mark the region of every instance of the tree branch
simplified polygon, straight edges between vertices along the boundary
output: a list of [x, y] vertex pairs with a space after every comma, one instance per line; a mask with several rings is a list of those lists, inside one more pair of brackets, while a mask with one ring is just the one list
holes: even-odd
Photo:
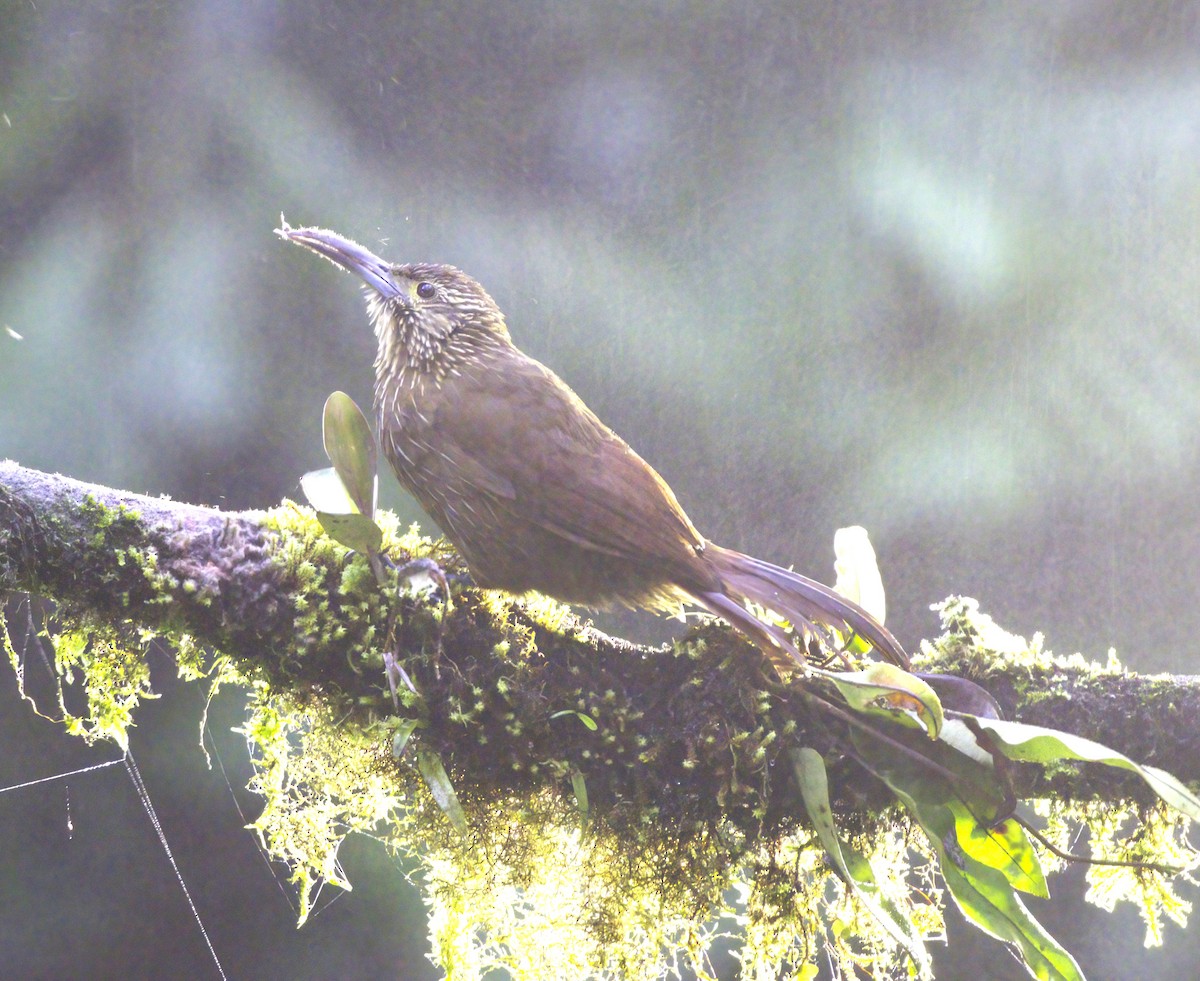
[[[1033, 888], [1037, 862], [1011, 814], [1017, 799], [1043, 798], [1086, 805], [1051, 809], [1048, 832], [1084, 812], [1096, 848], [1120, 852], [1106, 874], [1126, 873], [1119, 887], [1154, 917], [1177, 902], [1163, 870], [1187, 865], [1173, 821], [1140, 780], [1108, 767], [1013, 764], [977, 730], [994, 763], [874, 712], [925, 703], [907, 674], [885, 689], [850, 687], [858, 701], [816, 674], [777, 678], [757, 650], [720, 621], [704, 620], [676, 643], [650, 649], [603, 635], [557, 604], [455, 587], [452, 604], [410, 590], [394, 570], [382, 586], [367, 560], [326, 537], [312, 512], [287, 502], [273, 510], [230, 513], [117, 491], [0, 462], [0, 592], [28, 592], [57, 601], [51, 635], [60, 671], [82, 668], [93, 726], [68, 717], [71, 728], [122, 739], [131, 708], [149, 684], [142, 660], [148, 631], [175, 643], [181, 666], [195, 669], [197, 644], [254, 689], [244, 733], [257, 749], [254, 788], [265, 800], [255, 827], [299, 885], [302, 922], [317, 880], [343, 884], [337, 845], [352, 830], [381, 834], [391, 847], [423, 856], [437, 961], [502, 963], [509, 944], [558, 964], [560, 950], [600, 968], [656, 975], [670, 950], [698, 952], [697, 929], [729, 908], [725, 896], [736, 887], [745, 895], [746, 954], [772, 974], [794, 958], [814, 964], [816, 936], [840, 965], [860, 964], [864, 948], [889, 971], [907, 959], [921, 977], [931, 977], [922, 939], [942, 929], [926, 890], [912, 891], [936, 860], [946, 882], [970, 900], [981, 923], [1018, 945], [1026, 962], [1056, 961], [1070, 978], [1069, 957], [1030, 919], [1012, 889]], [[1003, 632], [961, 598], [943, 606], [944, 635], [922, 647], [918, 669], [967, 677], [993, 693], [1008, 717], [1085, 736], [1192, 783], [1200, 781], [1200, 686], [1193, 677], [1138, 677], [1119, 668], [1051, 657]], [[400, 534], [379, 514], [390, 558], [431, 557], [455, 579], [466, 570], [447, 545]], [[865, 906], [879, 889], [893, 898], [858, 923], [855, 943], [827, 926], [845, 916], [839, 892], [852, 890]], [[1116, 816], [1135, 816], [1136, 831], [1120, 846]], [[541, 913], [525, 917], [530, 894], [543, 895]], [[520, 934], [539, 915], [547, 929]]]
[[[386, 633], [397, 652], [427, 652], [405, 663], [430, 710], [425, 738], [458, 763], [458, 779], [473, 783], [500, 780], [514, 789], [544, 779], [537, 762], [577, 751], [595, 802], [708, 799], [741, 762], [749, 773], [776, 759], [772, 725], [796, 727], [799, 742], [823, 747], [835, 722], [794, 690], [765, 675], [759, 655], [722, 624], [709, 621], [691, 632], [683, 649], [640, 647], [599, 633], [572, 617], [542, 617], [516, 601], [499, 603], [473, 589], [463, 589], [442, 626], [435, 623], [436, 603], [363, 599], [376, 590], [357, 557], [321, 536], [300, 509], [229, 513], [111, 489], [0, 462], [0, 591], [34, 592], [93, 619], [188, 635], [279, 684], [320, 697], [331, 692], [366, 711], [386, 712], [388, 687], [378, 651]], [[927, 646], [921, 667], [971, 677], [994, 694], [1008, 717], [1092, 737], [1142, 762], [1155, 764], [1190, 782], [1200, 781], [1200, 734], [1190, 721], [1200, 717], [1200, 685], [1195, 677], [1099, 672], [1081, 662], [1009, 665]], [[1033, 769], [1020, 775], [1019, 795], [1087, 799], [1138, 791], [1110, 771], [1060, 770], [1047, 786]], [[608, 744], [597, 750], [596, 740], [576, 712], [600, 723]], [[772, 818], [796, 810], [790, 798], [771, 806]], [[836, 798], [863, 804], [860, 792], [842, 786]], [[435, 557], [449, 566], [457, 559], [443, 548]], [[523, 682], [506, 684], [504, 678], [516, 672]], [[745, 737], [729, 752], [735, 734]]]

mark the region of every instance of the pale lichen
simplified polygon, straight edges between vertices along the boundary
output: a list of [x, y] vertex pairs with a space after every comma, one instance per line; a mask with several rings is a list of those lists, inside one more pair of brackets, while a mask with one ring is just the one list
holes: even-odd
[[350, 889], [336, 858], [342, 840], [352, 832], [374, 833], [384, 821], [397, 815], [405, 799], [376, 761], [380, 746], [379, 735], [359, 727], [340, 725], [327, 705], [313, 699], [302, 705], [258, 682], [252, 688], [249, 718], [237, 731], [246, 736], [256, 768], [248, 787], [263, 798], [264, 808], [252, 825], [269, 854], [290, 866], [299, 895], [301, 924], [308, 918], [314, 888], [322, 882]]
[[[1145, 926], [1144, 944], [1148, 947], [1163, 945], [1164, 917], [1184, 928], [1193, 904], [1179, 895], [1176, 886], [1180, 880], [1196, 886], [1192, 872], [1198, 864], [1197, 853], [1188, 840], [1191, 822], [1183, 815], [1160, 803], [1147, 808], [1125, 802], [1087, 802], [1037, 801], [1037, 812], [1046, 820], [1045, 836], [1057, 847], [1064, 851], [1080, 840], [1079, 829], [1086, 830], [1086, 857], [1100, 861], [1138, 864], [1090, 864], [1085, 875], [1088, 885], [1085, 900], [1110, 913], [1121, 901], [1135, 906]], [[1065, 863], [1050, 856], [1044, 862], [1048, 871]]]

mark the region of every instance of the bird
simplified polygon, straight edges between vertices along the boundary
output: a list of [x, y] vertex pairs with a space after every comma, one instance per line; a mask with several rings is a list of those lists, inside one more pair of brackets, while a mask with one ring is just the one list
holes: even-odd
[[909, 658], [893, 634], [861, 606], [813, 579], [711, 542], [697, 530], [662, 477], [599, 418], [559, 376], [513, 344], [503, 313], [481, 284], [454, 266], [434, 263], [391, 263], [337, 232], [313, 226], [293, 228], [281, 217], [280, 238], [307, 248], [360, 278], [378, 345], [374, 392], [379, 444], [401, 485], [415, 497], [465, 560], [475, 585], [520, 594], [536, 591], [570, 604], [599, 609], [617, 606], [674, 612], [687, 603], [724, 619], [756, 645], [779, 672], [803, 670], [816, 650], [837, 651], [857, 635], [886, 661], [908, 670]]

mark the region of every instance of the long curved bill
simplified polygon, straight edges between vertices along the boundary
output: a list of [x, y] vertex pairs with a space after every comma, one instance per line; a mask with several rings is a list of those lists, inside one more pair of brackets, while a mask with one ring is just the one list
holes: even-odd
[[391, 264], [380, 258], [361, 245], [333, 231], [316, 227], [292, 228], [281, 214], [281, 227], [274, 231], [280, 238], [305, 247], [357, 276], [387, 300], [401, 295], [393, 275]]

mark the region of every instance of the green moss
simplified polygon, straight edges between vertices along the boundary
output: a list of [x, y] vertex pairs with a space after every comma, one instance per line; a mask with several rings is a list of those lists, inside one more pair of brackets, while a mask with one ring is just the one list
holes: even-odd
[[[112, 507], [88, 493], [78, 505], [79, 515], [92, 531], [82, 548], [116, 558], [115, 570], [108, 575], [106, 585], [112, 589], [122, 607], [129, 608], [133, 600], [133, 592], [138, 589], [141, 602], [142, 577], [128, 574], [133, 570], [140, 570], [152, 589], [162, 583], [156, 580], [156, 556], [146, 554], [136, 545], [143, 540], [144, 532], [140, 511], [122, 504]], [[150, 602], [167, 603], [171, 600], [167, 593], [153, 592]], [[103, 566], [103, 563], [93, 563], [84, 557], [82, 564]], [[71, 540], [65, 529], [57, 528], [67, 541]]]
[[1030, 640], [1005, 630], [979, 608], [978, 601], [968, 597], [953, 596], [932, 608], [940, 614], [944, 633], [934, 641], [922, 641], [920, 653], [923, 669], [971, 667], [976, 674], [985, 675], [993, 671], [1010, 675], [1015, 671], [1042, 675], [1073, 671], [1085, 671], [1094, 675], [1118, 675], [1125, 671], [1113, 649], [1109, 650], [1106, 662], [1102, 664], [1076, 653], [1066, 657], [1055, 655], [1045, 647], [1043, 634], [1035, 633]]
[[[250, 685], [250, 713], [242, 729], [252, 749], [256, 769], [250, 785], [265, 803], [253, 827], [272, 857], [288, 863], [300, 894], [302, 923], [319, 883], [350, 889], [336, 858], [348, 833], [371, 834], [397, 853], [419, 858], [435, 959], [454, 980], [482, 978], [499, 969], [524, 979], [653, 978], [686, 969], [711, 976], [710, 947], [728, 933], [740, 938], [744, 978], [811, 978], [827, 956], [847, 975], [904, 973], [906, 956], [830, 869], [822, 849], [795, 814], [780, 814], [776, 780], [798, 727], [784, 690], [746, 681], [746, 661], [695, 632], [656, 663], [656, 670], [678, 670], [680, 694], [709, 707], [675, 731], [666, 707], [658, 739], [647, 739], [643, 706], [584, 659], [558, 666], [560, 640], [585, 637], [584, 628], [560, 603], [470, 590], [455, 598], [456, 617], [443, 625], [440, 604], [413, 602], [392, 570], [381, 585], [367, 560], [326, 537], [311, 510], [286, 502], [263, 517], [280, 538], [272, 556], [287, 591], [278, 601], [293, 612], [294, 642], [240, 670], [181, 631], [162, 631], [176, 646], [181, 677], [210, 680], [210, 697], [221, 684]], [[70, 732], [125, 744], [138, 700], [152, 696], [144, 654], [153, 634], [65, 615], [50, 631], [64, 683], [78, 680], [88, 695], [88, 715], [77, 719], [58, 707]], [[942, 935], [941, 895], [928, 842], [890, 814], [857, 823], [845, 837], [872, 864], [881, 900], [908, 916], [926, 939]], [[1035, 635], [1031, 644], [1002, 631], [968, 599], [943, 605], [946, 633], [922, 651], [929, 665], [971, 661], [985, 670], [1051, 673], [1060, 667]], [[1183, 858], [1181, 822], [1163, 814], [1046, 807], [1054, 836], [1081, 820], [1091, 829], [1095, 853]], [[119, 532], [137, 516], [93, 504], [98, 539], [162, 606], [202, 588], [160, 570], [157, 553], [121, 539]], [[1140, 905], [1150, 939], [1160, 938], [1163, 917], [1181, 920], [1188, 910], [1163, 877], [1105, 869], [1091, 878], [1091, 897], [1102, 906], [1127, 896]], [[468, 678], [441, 654], [445, 629], [505, 636]], [[385, 551], [398, 556], [445, 555], [436, 544], [381, 514]], [[446, 783], [432, 792], [419, 760], [441, 760]], [[547, 699], [542, 678], [552, 663], [570, 683]], [[401, 616], [416, 641], [408, 651], [392, 649]], [[427, 702], [421, 681], [439, 678], [439, 704]], [[1096, 672], [1120, 670], [1111, 659]]]
[[94, 547], [102, 547], [112, 540], [114, 530], [125, 529], [130, 535], [140, 535], [141, 527], [141, 514], [137, 509], [131, 508], [122, 503], [114, 507], [110, 507], [90, 493], [85, 495], [80, 505], [80, 511], [96, 530], [91, 543]]
[[[1069, 851], [1085, 831], [1089, 858], [1139, 864], [1088, 865], [1086, 900], [1110, 912], [1121, 900], [1135, 905], [1146, 926], [1146, 946], [1161, 945], [1164, 917], [1184, 926], [1192, 905], [1178, 895], [1165, 868], [1177, 871], [1194, 869], [1198, 856], [1186, 841], [1190, 823], [1185, 816], [1158, 801], [1149, 807], [1136, 801], [1097, 800], [1093, 802], [1047, 799], [1032, 802], [1046, 822], [1045, 835], [1060, 850]], [[1028, 714], [1044, 702], [1061, 702], [1065, 697], [1068, 676], [1077, 691], [1091, 680], [1112, 680], [1125, 674], [1125, 669], [1112, 648], [1103, 664], [1076, 654], [1067, 657], [1055, 656], [1045, 648], [1040, 633], [1029, 641], [1001, 629], [969, 598], [953, 597], [938, 606], [945, 632], [935, 641], [922, 644], [922, 670], [970, 670], [978, 676], [1001, 675], [1014, 683], [1017, 699]], [[1065, 761], [1043, 766], [1044, 775], [1051, 781], [1057, 771], [1074, 773], [1077, 764]], [[1149, 687], [1144, 696], [1154, 700], [1158, 685], [1170, 691], [1174, 679], [1141, 679]], [[1046, 850], [1039, 855], [1047, 873], [1067, 864]], [[1173, 724], [1168, 711], [1162, 724]]]
[[[634, 730], [641, 714], [613, 687], [583, 688], [569, 705], [538, 704], [533, 632], [540, 632], [543, 655], [557, 632], [578, 633], [579, 623], [550, 601], [522, 602], [518, 608], [531, 626], [512, 621], [514, 607], [489, 594], [471, 594], [460, 613], [502, 622], [510, 639], [492, 651], [498, 662], [491, 683], [466, 684], [445, 696], [436, 729], [454, 735], [445, 763], [469, 833], [457, 832], [420, 777], [415, 749], [435, 732], [418, 718], [404, 728], [400, 759], [395, 759], [397, 720], [346, 714], [327, 698], [290, 697], [260, 682], [245, 733], [259, 755], [255, 788], [267, 802], [255, 826], [269, 851], [292, 865], [306, 915], [311, 891], [320, 880], [346, 886], [335, 859], [343, 835], [357, 830], [377, 836], [399, 853], [419, 848], [432, 912], [431, 930], [438, 958], [452, 977], [478, 977], [495, 967], [520, 965], [524, 976], [575, 978], [595, 975], [653, 977], [677, 957], [700, 964], [716, 929], [702, 926], [713, 917], [734, 915], [724, 896], [751, 868], [799, 849], [799, 838], [782, 838], [771, 848], [755, 850], [721, 818], [722, 808], [765, 809], [769, 767], [778, 737], [765, 692], [751, 707], [760, 720], [744, 730], [699, 734], [730, 757], [723, 786], [694, 815], [666, 814], [642, 800], [630, 813], [591, 810], [588, 833], [582, 833], [578, 801], [570, 781], [578, 761], [565, 757], [511, 758], [507, 765], [519, 781], [511, 792], [475, 779], [470, 746], [517, 745], [555, 725], [591, 731], [571, 713], [583, 713], [598, 726], [578, 760], [592, 768], [586, 786], [608, 801], [625, 794], [653, 799], [654, 787], [637, 788], [642, 758], [653, 751]], [[344, 565], [336, 591], [351, 616], [377, 616], [375, 586], [364, 569]], [[715, 662], [702, 642], [680, 645], [680, 658], [704, 661], [708, 674], [732, 671], [731, 661]], [[439, 668], [434, 644], [404, 656], [414, 676]], [[288, 557], [303, 576], [309, 566], [328, 567], [329, 561], [295, 551]], [[810, 930], [808, 912], [793, 922], [788, 936]], [[293, 530], [304, 516], [291, 511], [282, 517]], [[419, 696], [409, 697], [410, 708], [426, 712]], [[304, 610], [318, 609], [322, 601], [314, 594]], [[826, 871], [812, 895], [824, 895]]]

